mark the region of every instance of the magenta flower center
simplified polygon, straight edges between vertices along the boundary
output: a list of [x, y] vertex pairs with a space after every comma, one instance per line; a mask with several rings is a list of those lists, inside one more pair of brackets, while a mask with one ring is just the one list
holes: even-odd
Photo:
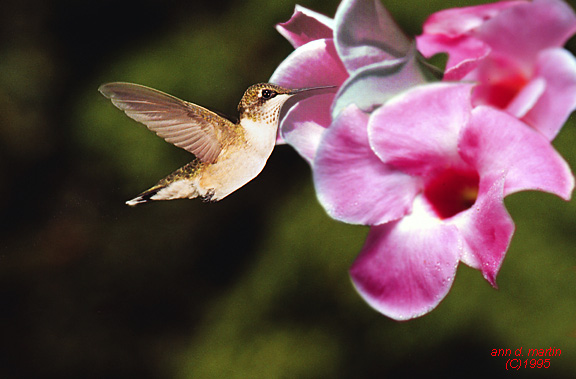
[[452, 169], [447, 169], [436, 176], [426, 184], [424, 195], [435, 212], [441, 219], [446, 219], [470, 208], [475, 202], [478, 194], [479, 176], [475, 171], [468, 171]]
[[488, 85], [486, 96], [486, 103], [505, 110], [510, 103], [527, 83], [527, 79], [523, 76], [519, 74], [515, 74], [499, 79], [501, 80], [492, 80]]

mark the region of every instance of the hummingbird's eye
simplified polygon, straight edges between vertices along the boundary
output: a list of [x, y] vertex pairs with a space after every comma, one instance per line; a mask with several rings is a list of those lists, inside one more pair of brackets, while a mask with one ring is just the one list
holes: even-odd
[[263, 89], [260, 94], [262, 99], [266, 99], [264, 100], [270, 99], [276, 96], [277, 94], [278, 93], [274, 91], [269, 89]]

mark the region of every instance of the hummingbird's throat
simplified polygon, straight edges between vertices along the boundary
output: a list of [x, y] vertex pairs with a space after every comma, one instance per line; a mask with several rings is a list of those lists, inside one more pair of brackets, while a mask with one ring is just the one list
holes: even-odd
[[280, 111], [283, 105], [292, 95], [280, 94], [270, 99], [257, 101], [260, 104], [244, 109], [241, 115], [241, 119], [246, 118], [256, 123], [273, 126], [277, 126], [280, 118]]

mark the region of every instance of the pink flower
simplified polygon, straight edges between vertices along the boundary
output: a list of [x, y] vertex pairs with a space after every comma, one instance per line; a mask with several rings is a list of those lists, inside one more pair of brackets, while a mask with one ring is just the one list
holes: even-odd
[[332, 121], [332, 117], [350, 103], [354, 103], [363, 109], [368, 110], [380, 105], [392, 95], [412, 86], [426, 81], [430, 75], [428, 67], [419, 67], [423, 62], [413, 58], [417, 55], [413, 45], [396, 25], [378, 0], [344, 0], [339, 6], [334, 20], [302, 7], [297, 6], [292, 18], [286, 23], [280, 24], [276, 27], [296, 49], [293, 53], [282, 62], [272, 76], [270, 82], [293, 88], [333, 85], [339, 87], [339, 91], [311, 97], [298, 103], [290, 109], [281, 122], [279, 142], [283, 140], [292, 146], [311, 164], [321, 136]]
[[576, 59], [562, 47], [576, 31], [576, 15], [567, 4], [559, 0], [534, 0], [533, 2], [521, 1], [512, 1], [462, 8], [449, 9], [433, 14], [424, 25], [423, 34], [417, 38], [418, 49], [427, 57], [443, 51], [449, 54], [445, 76], [445, 80], [462, 80], [479, 82], [473, 97], [474, 104], [486, 104], [505, 110], [531, 126], [551, 140], [556, 136], [569, 115], [576, 107]]
[[568, 166], [545, 138], [505, 112], [482, 106], [471, 109], [471, 84], [439, 84], [418, 86], [393, 98], [369, 115], [352, 105], [345, 108], [323, 135], [313, 164], [314, 179], [319, 200], [332, 217], [345, 222], [372, 225], [367, 241], [351, 269], [351, 276], [358, 291], [372, 307], [391, 318], [402, 320], [420, 316], [434, 308], [449, 292], [459, 261], [481, 271], [486, 279], [493, 285], [513, 233], [514, 225], [504, 206], [503, 197], [518, 191], [531, 189], [552, 192], [568, 200], [575, 182]]
[[[294, 14], [288, 22], [277, 25], [277, 30], [297, 49], [282, 62], [271, 77], [270, 82], [291, 88], [299, 88], [334, 85], [338, 87], [347, 79], [348, 74], [335, 49], [332, 28], [333, 20], [325, 16], [297, 5]], [[281, 122], [279, 129], [278, 143], [286, 142], [293, 146], [309, 163], [312, 161], [322, 133], [331, 123], [330, 108], [335, 96], [335, 90], [330, 93], [314, 96], [300, 101], [291, 108]]]
[[[370, 233], [362, 250], [351, 269], [352, 280], [358, 291], [372, 307], [391, 318], [402, 320], [421, 316], [437, 306], [450, 290], [459, 261], [479, 270], [493, 286], [513, 233], [514, 225], [502, 202], [505, 196], [521, 190], [548, 191], [568, 200], [574, 186], [574, 179], [568, 167], [549, 142], [560, 126], [549, 126], [561, 119], [548, 113], [562, 109], [564, 119], [571, 101], [559, 101], [559, 108], [550, 104], [562, 90], [554, 78], [559, 68], [547, 67], [547, 62], [536, 65], [528, 52], [506, 55], [498, 50], [498, 40], [488, 43], [469, 31], [481, 28], [486, 17], [495, 19], [510, 9], [521, 9], [523, 1], [476, 8], [482, 11], [462, 11], [460, 19], [443, 23], [439, 16], [438, 29], [456, 37], [445, 44], [452, 48], [446, 77], [470, 79], [477, 72], [493, 75], [501, 72], [487, 70], [493, 62], [505, 62], [503, 73], [513, 72], [508, 68], [528, 68], [527, 81], [504, 112], [479, 100], [488, 78], [476, 88], [473, 84], [438, 82], [438, 77], [396, 25], [378, 0], [343, 0], [333, 20], [298, 6], [291, 20], [277, 28], [297, 48], [276, 70], [270, 81], [292, 88], [331, 85], [338, 86], [338, 92], [314, 96], [299, 102], [288, 111], [280, 126], [281, 137], [295, 148], [311, 165], [318, 198], [330, 217], [352, 224], [371, 225]], [[561, 38], [556, 38], [555, 47], [542, 47], [552, 39], [543, 38], [538, 48], [531, 48], [533, 59], [540, 59], [563, 54], [557, 46]], [[421, 39], [424, 45], [438, 47], [449, 37]], [[547, 121], [532, 129], [523, 123], [537, 119]], [[571, 78], [570, 65], [564, 66], [562, 79]], [[543, 19], [553, 18], [557, 11], [550, 11]], [[547, 4], [555, 0], [535, 0]]]

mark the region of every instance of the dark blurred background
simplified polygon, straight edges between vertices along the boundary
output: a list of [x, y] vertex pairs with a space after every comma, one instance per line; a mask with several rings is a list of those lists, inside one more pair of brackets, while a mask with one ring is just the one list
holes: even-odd
[[[250, 84], [266, 81], [292, 48], [272, 27], [290, 18], [296, 1], [245, 0], [209, 1], [127, 1], [3, 0], [0, 6], [0, 340], [0, 378], [58, 377], [62, 378], [345, 377], [440, 375], [447, 377], [473, 374], [504, 376], [506, 359], [489, 356], [494, 348], [561, 348], [562, 356], [552, 357], [549, 369], [522, 369], [525, 376], [576, 377], [576, 205], [543, 193], [523, 193], [510, 196], [506, 202], [518, 228], [498, 278], [499, 290], [493, 290], [478, 272], [461, 265], [452, 290], [444, 302], [427, 316], [408, 322], [395, 322], [375, 312], [355, 293], [346, 271], [361, 247], [368, 228], [341, 224], [328, 218], [316, 201], [307, 164], [288, 146], [277, 147], [261, 176], [218, 204], [181, 200], [130, 208], [123, 203], [190, 160], [191, 155], [168, 144], [125, 116], [97, 92], [98, 85], [110, 81], [130, 81], [150, 86], [232, 115], [243, 92]], [[473, 1], [394, 1], [384, 2], [406, 33], [416, 35], [428, 14], [444, 8], [478, 3]], [[576, 126], [571, 119], [554, 143], [563, 156], [576, 168]], [[336, 0], [308, 0], [300, 4], [333, 17], [338, 4]]]

